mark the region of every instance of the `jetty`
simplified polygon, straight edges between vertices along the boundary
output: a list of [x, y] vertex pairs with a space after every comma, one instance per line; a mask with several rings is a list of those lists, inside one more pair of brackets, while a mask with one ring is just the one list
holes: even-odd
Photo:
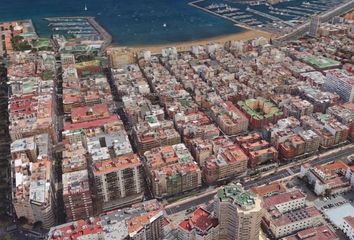
[[96, 21], [94, 17], [87, 17], [88, 22], [98, 31], [102, 38], [104, 42], [103, 43], [101, 49], [101, 51], [105, 51], [108, 46], [112, 43], [112, 38], [111, 34], [110, 34]]

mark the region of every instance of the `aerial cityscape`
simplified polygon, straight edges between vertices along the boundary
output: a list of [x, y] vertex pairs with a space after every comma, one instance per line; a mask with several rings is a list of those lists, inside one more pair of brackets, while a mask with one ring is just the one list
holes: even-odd
[[177, 1], [139, 0], [130, 3], [111, 0], [94, 1], [40, 0], [19, 0], [0, 3], [0, 240], [267, 240], [354, 240], [354, 0], [185, 0]]

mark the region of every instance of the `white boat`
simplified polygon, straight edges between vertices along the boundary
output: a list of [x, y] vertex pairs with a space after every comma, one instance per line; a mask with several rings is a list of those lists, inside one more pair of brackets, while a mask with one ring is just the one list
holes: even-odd
[[87, 10], [87, 5], [85, 4], [84, 10], [87, 11], [88, 9]]

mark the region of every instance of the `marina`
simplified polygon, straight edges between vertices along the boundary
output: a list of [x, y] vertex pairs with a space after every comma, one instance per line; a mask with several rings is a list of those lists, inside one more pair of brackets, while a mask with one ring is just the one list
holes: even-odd
[[[39, 36], [48, 37], [54, 33], [63, 32], [68, 35], [83, 34], [87, 37], [95, 35], [92, 29], [69, 29], [65, 32], [62, 27], [76, 26], [89, 27], [86, 21], [77, 21], [73, 24], [71, 19], [54, 19], [59, 16], [91, 16], [96, 17], [100, 24], [105, 27], [112, 36], [115, 44], [126, 46], [136, 46], [148, 44], [160, 44], [183, 41], [192, 41], [245, 32], [245, 29], [266, 31], [278, 35], [291, 32], [291, 27], [284, 22], [302, 25], [314, 14], [320, 14], [341, 4], [343, 0], [283, 0], [278, 3], [274, 0], [274, 4], [265, 0], [256, 1], [238, 0], [208, 0], [196, 1], [190, 4], [191, 0], [167, 1], [160, 1], [156, 0], [150, 1], [137, 0], [128, 4], [123, 4], [119, 1], [109, 0], [103, 2], [94, 0], [57, 2], [53, 5], [41, 4], [37, 1], [18, 0], [20, 1], [5, 1], [2, 5], [2, 9], [16, 9], [20, 6], [24, 11], [14, 12], [8, 15], [8, 11], [3, 11], [0, 19], [9, 21], [19, 18], [32, 19]], [[275, 20], [246, 11], [247, 7], [280, 19]], [[52, 17], [51, 23], [43, 19], [48, 17]], [[179, 13], [176, 15], [170, 15], [174, 11]], [[56, 31], [57, 27], [64, 31]], [[254, 19], [258, 22], [248, 20]], [[188, 24], [188, 29], [184, 27]], [[74, 33], [67, 31], [76, 31]], [[243, 19], [247, 22], [241, 21]]]
[[190, 3], [190, 5], [233, 22], [237, 25], [243, 27], [250, 29], [265, 30], [277, 34], [285, 34], [290, 31], [295, 25], [304, 23], [313, 16], [329, 10], [342, 2], [341, 0], [329, 0], [331, 1], [318, 0], [306, 1], [302, 2], [294, 0], [280, 1], [274, 4], [270, 4], [270, 1], [246, 1], [226, 0], [222, 1], [212, 0], [200, 0]]
[[56, 17], [52, 18], [44, 18], [48, 22], [48, 28], [49, 26], [54, 34], [61, 34], [67, 37], [71, 37], [83, 39], [102, 41], [103, 42], [102, 47], [102, 52], [112, 41], [112, 36], [101, 26], [97, 23], [93, 17]]

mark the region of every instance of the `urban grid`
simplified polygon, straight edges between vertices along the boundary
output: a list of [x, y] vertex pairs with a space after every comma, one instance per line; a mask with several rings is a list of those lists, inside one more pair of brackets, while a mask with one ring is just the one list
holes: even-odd
[[50, 18], [51, 23], [70, 22], [83, 22], [91, 25], [95, 32], [87, 37], [77, 35], [73, 38], [55, 33], [50, 39], [39, 37], [31, 20], [22, 20], [0, 23], [0, 52], [2, 64], [0, 68], [0, 165], [0, 219], [9, 219], [6, 224], [0, 223], [0, 236], [8, 234], [12, 239], [83, 240], [113, 240], [117, 239], [154, 240], [247, 240], [270, 239], [299, 240], [321, 240], [354, 239], [354, 12], [353, 10], [324, 22], [318, 17], [311, 18], [305, 33], [283, 39], [260, 37], [249, 40], [191, 45], [184, 49], [171, 46], [155, 51], [110, 46], [111, 36], [92, 18]]

